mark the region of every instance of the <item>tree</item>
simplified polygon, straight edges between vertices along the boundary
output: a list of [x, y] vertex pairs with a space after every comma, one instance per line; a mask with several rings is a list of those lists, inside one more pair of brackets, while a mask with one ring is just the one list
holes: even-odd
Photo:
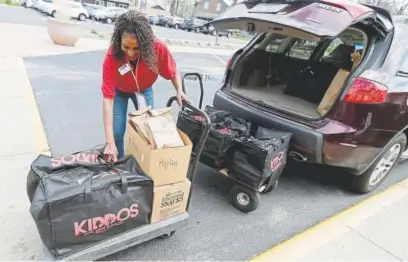
[[364, 0], [359, 2], [370, 5], [375, 6], [377, 6], [385, 9], [393, 13], [394, 5], [394, 0]]
[[393, 4], [396, 16], [397, 15], [401, 15], [407, 10], [408, 6], [408, 1], [406, 0], [399, 0], [397, 1], [393, 0]]
[[172, 0], [171, 3], [170, 9], [170, 13], [173, 17], [177, 11], [178, 1], [179, 0]]

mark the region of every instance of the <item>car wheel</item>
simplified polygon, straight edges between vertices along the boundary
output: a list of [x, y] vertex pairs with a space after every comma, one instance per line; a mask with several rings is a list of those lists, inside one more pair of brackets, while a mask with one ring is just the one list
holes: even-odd
[[80, 14], [78, 18], [80, 21], [85, 21], [86, 19], [86, 15], [84, 14]]
[[356, 193], [363, 194], [368, 193], [376, 189], [384, 181], [400, 158], [403, 151], [407, 143], [407, 139], [405, 134], [401, 133], [394, 138], [386, 147], [375, 162], [373, 163], [371, 167], [362, 174], [357, 176], [352, 177], [350, 184], [350, 190]]
[[259, 205], [260, 201], [260, 196], [259, 192], [247, 187], [240, 184], [235, 184], [232, 188], [230, 193], [231, 195], [232, 204], [239, 210], [245, 213], [248, 213], [253, 211], [256, 210]]
[[111, 24], [113, 22], [111, 18], [107, 18], [106, 21], [107, 24]]

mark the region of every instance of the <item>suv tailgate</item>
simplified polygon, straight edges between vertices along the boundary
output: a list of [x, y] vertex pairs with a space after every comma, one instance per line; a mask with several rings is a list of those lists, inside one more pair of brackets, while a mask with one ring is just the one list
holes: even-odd
[[286, 27], [295, 29], [312, 34], [318, 37], [327, 37], [331, 38], [336, 36], [348, 27], [353, 24], [371, 17], [376, 18], [376, 13], [372, 8], [351, 2], [340, 4], [335, 3], [329, 0], [325, 1], [291, 1], [287, 3], [274, 1], [265, 2], [265, 1], [256, 0], [244, 2], [229, 8], [217, 18], [210, 22], [217, 30], [226, 29], [235, 29], [260, 32], [282, 31], [282, 27]]

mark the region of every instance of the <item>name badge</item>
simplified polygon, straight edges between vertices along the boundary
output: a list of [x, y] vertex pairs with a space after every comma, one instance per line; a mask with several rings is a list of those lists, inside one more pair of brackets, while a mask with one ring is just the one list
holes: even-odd
[[127, 63], [125, 64], [118, 69], [119, 72], [122, 76], [129, 72], [131, 69], [130, 67]]

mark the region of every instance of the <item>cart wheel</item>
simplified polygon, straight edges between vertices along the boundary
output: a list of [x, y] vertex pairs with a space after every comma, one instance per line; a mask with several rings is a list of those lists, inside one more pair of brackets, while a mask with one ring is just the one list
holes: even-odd
[[260, 200], [260, 196], [259, 192], [256, 191], [245, 186], [238, 184], [236, 184], [232, 187], [231, 192], [232, 204], [238, 209], [241, 211], [246, 213], [254, 211], [259, 206]]
[[278, 186], [278, 184], [279, 180], [275, 181], [271, 186], [270, 184], [269, 188], [267, 188], [261, 193], [268, 193], [275, 190]]
[[159, 238], [164, 240], [167, 239], [168, 239], [174, 235], [175, 231], [174, 231], [170, 232], [170, 233], [159, 236]]

